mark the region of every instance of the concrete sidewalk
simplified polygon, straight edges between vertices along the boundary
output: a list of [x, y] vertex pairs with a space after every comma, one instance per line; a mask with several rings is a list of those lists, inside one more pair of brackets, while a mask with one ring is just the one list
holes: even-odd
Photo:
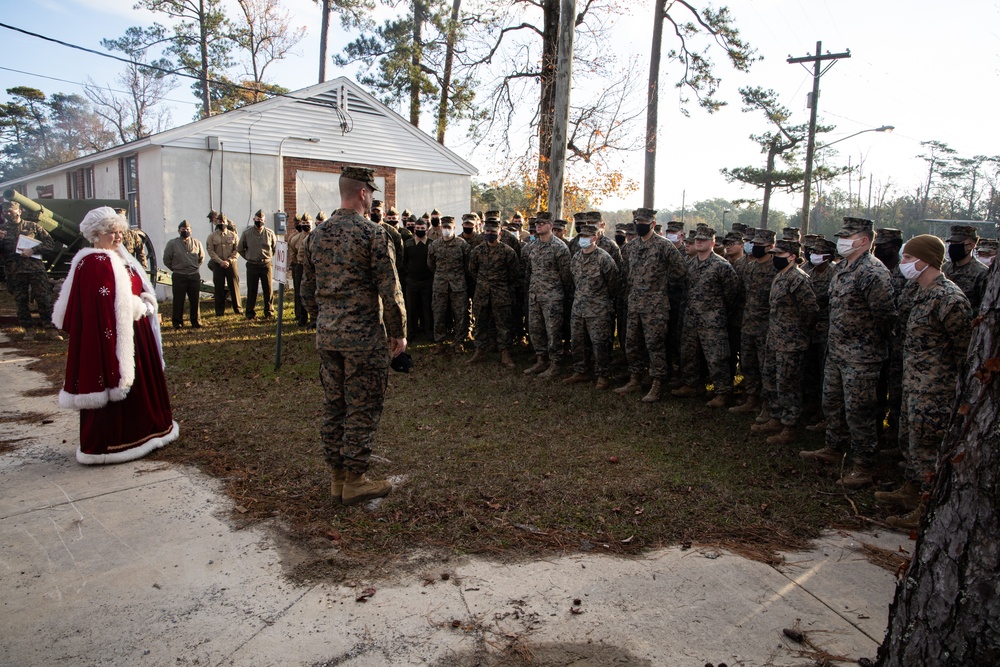
[[[445, 562], [415, 555], [415, 565], [391, 580], [358, 582], [358, 586], [292, 584], [283, 574], [281, 543], [268, 529], [232, 530], [225, 520], [231, 506], [216, 482], [191, 469], [147, 460], [91, 469], [74, 462], [79, 417], [57, 409], [55, 396], [31, 397], [46, 386], [43, 377], [24, 368], [28, 362], [0, 335], [1, 441], [25, 439], [17, 449], [0, 456], [0, 665], [286, 666], [309, 665], [646, 665], [812, 665], [807, 648], [784, 637], [781, 630], [798, 625], [816, 647], [845, 658], [873, 657], [885, 630], [895, 577], [855, 552], [861, 541], [893, 550], [913, 548], [904, 535], [828, 534], [808, 553], [788, 554], [786, 564], [776, 568], [713, 549], [665, 549], [631, 560], [584, 553], [516, 565], [453, 557]], [[355, 600], [369, 586], [376, 591], [365, 603]]]

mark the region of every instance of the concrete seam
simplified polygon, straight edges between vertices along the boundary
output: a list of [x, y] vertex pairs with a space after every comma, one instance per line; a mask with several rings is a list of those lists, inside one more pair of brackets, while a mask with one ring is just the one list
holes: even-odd
[[272, 616], [270, 621], [266, 620], [262, 617], [259, 617], [263, 625], [255, 632], [234, 648], [231, 652], [216, 663], [215, 667], [221, 667], [225, 662], [229, 660], [250, 642], [257, 638], [258, 635], [271, 626], [285, 615], [291, 608], [297, 604], [308, 594], [318, 587], [317, 583], [305, 589], [302, 593], [282, 609], [279, 610], [277, 614]]
[[873, 641], [877, 645], [881, 644], [881, 640], [873, 637], [857, 624], [843, 614], [838, 610], [829, 605], [826, 601], [822, 599], [800, 584], [793, 578], [789, 576], [776, 567], [772, 566], [773, 569], [787, 579], [794, 585], [839, 617], [853, 627], [859, 632]]
[[33, 508], [3, 516], [0, 516], [0, 521], [29, 514], [35, 512], [56, 508], [104, 496], [163, 483], [172, 481], [183, 478], [183, 473], [177, 473], [175, 476], [164, 479], [108, 491], [82, 497], [70, 499], [64, 502], [55, 503], [41, 507]]

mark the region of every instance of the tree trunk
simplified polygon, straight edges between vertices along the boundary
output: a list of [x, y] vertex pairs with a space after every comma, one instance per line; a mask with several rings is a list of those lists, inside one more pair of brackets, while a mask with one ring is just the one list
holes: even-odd
[[775, 158], [780, 149], [779, 142], [777, 138], [772, 142], [769, 148], [767, 160], [765, 179], [763, 190], [763, 197], [760, 228], [767, 229], [769, 212], [769, 204], [773, 188], [773, 175]]
[[558, 45], [558, 69], [556, 89], [555, 110], [553, 116], [553, 132], [549, 179], [549, 202], [548, 209], [555, 220], [563, 217], [563, 199], [570, 105], [572, 82], [576, 8], [576, 0], [561, 0], [561, 15]]
[[888, 631], [877, 657], [880, 667], [1000, 665], [1000, 500], [996, 491], [1000, 486], [1000, 268], [996, 264], [991, 268], [980, 317], [974, 320], [968, 370], [959, 381], [956, 408], [942, 450], [934, 486], [912, 560], [904, 580], [898, 586], [890, 612]]
[[560, 4], [560, 0], [543, 0], [543, 41], [540, 85], [541, 83], [539, 114], [539, 164], [538, 168], [540, 176], [548, 173], [548, 166], [552, 143], [552, 126], [555, 107], [555, 92]]
[[927, 210], [930, 190], [935, 164], [933, 156], [930, 161], [929, 171], [923, 198], [921, 210], [921, 219], [925, 219], [927, 216]]
[[421, 102], [420, 97], [420, 81], [422, 77], [421, 69], [422, 59], [422, 25], [424, 21], [424, 13], [423, 0], [413, 0], [412, 50], [410, 80], [410, 123], [415, 127], [419, 127]]
[[653, 208], [655, 197], [656, 160], [658, 119], [658, 86], [662, 46], [662, 36], [664, 19], [666, 8], [666, 0], [656, 0], [654, 9], [653, 26], [653, 31], [648, 78], [647, 101], [647, 118], [646, 133], [643, 204], [644, 208]]
[[319, 83], [325, 82], [326, 78], [326, 66], [328, 42], [329, 24], [330, 13], [331, 11], [330, 0], [322, 0], [322, 13], [320, 43], [319, 64]]
[[441, 96], [438, 112], [437, 135], [438, 144], [444, 145], [447, 125], [447, 118], [454, 57], [455, 45], [457, 34], [458, 19], [460, 14], [461, 0], [453, 0], [451, 20], [448, 31]]
[[209, 86], [209, 65], [208, 42], [206, 20], [206, 13], [204, 0], [199, 0], [199, 8], [198, 12], [199, 20], [200, 45], [201, 63], [200, 81], [202, 90], [203, 116], [207, 117], [212, 116], [210, 91]]

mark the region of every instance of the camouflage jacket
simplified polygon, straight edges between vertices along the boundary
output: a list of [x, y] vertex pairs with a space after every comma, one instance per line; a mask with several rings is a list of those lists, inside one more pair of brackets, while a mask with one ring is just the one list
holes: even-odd
[[572, 279], [569, 268], [570, 258], [568, 246], [553, 234], [547, 242], [537, 240], [525, 246], [522, 251], [522, 262], [524, 266], [524, 278], [530, 300], [536, 302], [561, 301], [572, 289]]
[[896, 314], [889, 270], [869, 253], [863, 253], [853, 262], [843, 261], [838, 264], [832, 277], [829, 290], [830, 308], [828, 346], [828, 358], [836, 362], [855, 364], [880, 363], [887, 358], [887, 345]]
[[944, 264], [942, 270], [946, 277], [957, 285], [967, 297], [974, 314], [979, 312], [986, 287], [988, 267], [973, 256], [964, 266], [959, 266], [949, 261]]
[[742, 333], [765, 338], [768, 330], [768, 320], [770, 309], [770, 294], [771, 284], [777, 272], [771, 260], [761, 262], [751, 257], [744, 263], [741, 284], [744, 300], [743, 318], [741, 329]]
[[575, 295], [572, 308], [572, 315], [576, 317], [597, 317], [614, 314], [614, 298], [619, 291], [620, 273], [614, 260], [610, 254], [599, 247], [590, 253], [578, 252], [571, 259], [570, 268], [575, 287]]
[[145, 247], [141, 236], [137, 230], [127, 227], [123, 235], [122, 245], [128, 252], [134, 256], [141, 266], [148, 269], [148, 262], [145, 251]]
[[520, 255], [522, 247], [522, 244], [518, 236], [507, 230], [502, 230], [500, 237], [501, 242], [512, 248], [515, 252], [520, 262]]
[[828, 336], [829, 324], [829, 284], [836, 270], [836, 264], [828, 263], [824, 271], [818, 272], [816, 266], [809, 264], [804, 270], [810, 276], [812, 290], [815, 296], [819, 309], [816, 319], [816, 323], [812, 338], [815, 343], [825, 343]]
[[687, 261], [688, 273], [686, 306], [684, 314], [685, 319], [698, 328], [708, 328], [725, 330], [729, 317], [729, 313], [737, 301], [740, 291], [738, 276], [730, 263], [713, 252], [703, 261], [696, 256]]
[[317, 323], [316, 349], [343, 351], [383, 350], [387, 348], [386, 336], [403, 339], [406, 325], [405, 309], [390, 245], [383, 229], [351, 209], [339, 209], [327, 220], [316, 227], [306, 240], [303, 266], [302, 297], [306, 307]]
[[624, 246], [624, 270], [629, 311], [643, 314], [660, 313], [664, 316], [669, 316], [670, 304], [668, 293], [670, 288], [683, 285], [686, 277], [685, 265], [682, 256], [675, 246], [664, 238], [653, 234], [648, 241], [638, 238]]
[[454, 290], [463, 290], [467, 288], [466, 279], [468, 260], [470, 251], [469, 246], [465, 241], [457, 237], [447, 240], [437, 240], [430, 244], [428, 248], [427, 260], [428, 266], [434, 274], [433, 282], [434, 288], [442, 288], [447, 287]]
[[[623, 259], [621, 249], [615, 241], [600, 233], [596, 238], [597, 246], [604, 250], [611, 256], [619, 270], [621, 272]], [[569, 243], [569, 249], [572, 257], [581, 250], [579, 243], [579, 235], [573, 238]]]
[[480, 245], [486, 242], [483, 234], [478, 234], [474, 233], [468, 237], [463, 233], [458, 235], [458, 237], [465, 241], [470, 247], [470, 252]]
[[513, 298], [513, 291], [520, 274], [520, 265], [516, 254], [507, 244], [499, 243], [494, 248], [483, 242], [471, 251], [469, 258], [469, 274], [475, 281], [474, 301], [490, 300], [495, 306], [511, 305]]
[[791, 267], [787, 271], [777, 274], [773, 280], [769, 296], [769, 310], [767, 344], [768, 348], [779, 352], [803, 351], [808, 349], [812, 335], [813, 325], [819, 312], [819, 306], [808, 275], [800, 267]]
[[383, 221], [378, 223], [385, 231], [389, 242], [392, 247], [394, 260], [396, 264], [397, 274], [402, 270], [403, 243], [402, 237], [398, 230], [392, 225]]
[[949, 402], [954, 399], [958, 377], [966, 362], [971, 334], [973, 313], [968, 300], [959, 286], [943, 276], [936, 277], [927, 288], [918, 287], [913, 296], [907, 321], [903, 355], [904, 368], [903, 379], [904, 392], [936, 397]]
[[46, 273], [44, 261], [31, 257], [26, 257], [16, 250], [19, 236], [24, 236], [39, 241], [40, 245], [35, 248], [37, 254], [55, 249], [54, 239], [39, 224], [22, 219], [16, 224], [4, 222], [0, 227], [6, 234], [0, 242], [0, 258], [5, 268], [6, 276], [10, 277], [17, 274]]

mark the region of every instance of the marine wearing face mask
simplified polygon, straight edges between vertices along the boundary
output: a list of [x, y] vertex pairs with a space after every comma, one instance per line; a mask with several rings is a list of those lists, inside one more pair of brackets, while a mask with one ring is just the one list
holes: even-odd
[[956, 225], [951, 227], [951, 234], [947, 241], [947, 253], [949, 261], [945, 262], [942, 270], [947, 277], [961, 288], [969, 300], [974, 313], [978, 313], [985, 290], [988, 268], [976, 258], [972, 252], [978, 241], [978, 233], [975, 226], [968, 225]]

